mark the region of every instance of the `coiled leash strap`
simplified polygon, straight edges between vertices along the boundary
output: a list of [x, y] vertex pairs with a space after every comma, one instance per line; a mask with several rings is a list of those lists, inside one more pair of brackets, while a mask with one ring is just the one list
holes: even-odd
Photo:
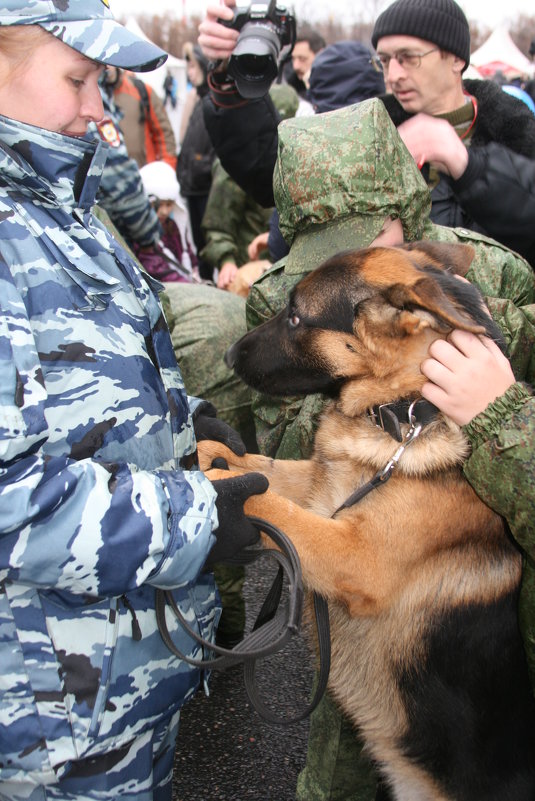
[[[261, 716], [270, 723], [287, 725], [301, 721], [309, 715], [318, 704], [326, 690], [330, 668], [330, 632], [327, 601], [317, 594], [313, 594], [319, 658], [318, 680], [312, 701], [294, 717], [282, 718], [274, 714], [264, 702], [258, 693], [255, 682], [256, 663], [258, 659], [277, 652], [300, 630], [304, 593], [300, 561], [294, 546], [285, 534], [275, 526], [260, 518], [250, 517], [250, 521], [276, 544], [280, 550], [262, 548], [243, 551], [232, 562], [246, 565], [260, 558], [273, 558], [279, 565], [276, 577], [264, 601], [251, 631], [232, 649], [225, 649], [204, 639], [191, 628], [181, 613], [170, 591], [156, 589], [156, 618], [161, 637], [168, 648], [175, 656], [196, 667], [214, 670], [221, 670], [243, 662], [246, 692], [252, 705]], [[168, 629], [166, 618], [166, 607], [170, 609], [188, 635], [202, 646], [203, 652], [210, 651], [220, 655], [207, 659], [194, 659], [185, 655], [175, 646]], [[288, 602], [281, 608], [281, 601], [285, 575], [288, 586]]]

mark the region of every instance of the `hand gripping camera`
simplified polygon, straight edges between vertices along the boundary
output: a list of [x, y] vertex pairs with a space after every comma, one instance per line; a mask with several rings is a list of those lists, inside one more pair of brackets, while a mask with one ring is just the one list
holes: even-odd
[[240, 95], [246, 99], [258, 98], [267, 93], [273, 81], [277, 76], [281, 67], [290, 55], [294, 47], [296, 34], [296, 21], [292, 10], [276, 0], [268, 2], [252, 2], [249, 7], [236, 7], [233, 20], [222, 23], [240, 32], [237, 43], [229, 62], [228, 73], [233, 77]]

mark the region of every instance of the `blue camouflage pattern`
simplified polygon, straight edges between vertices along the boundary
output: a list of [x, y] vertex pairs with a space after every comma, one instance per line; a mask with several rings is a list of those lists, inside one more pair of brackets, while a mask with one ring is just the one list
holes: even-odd
[[0, 25], [32, 25], [37, 24], [82, 54], [98, 62], [136, 71], [151, 71], [162, 65], [168, 59], [168, 54], [152, 43], [135, 35], [115, 20], [107, 0], [4, 0], [0, 5]]
[[[159, 286], [140, 271], [134, 260], [91, 214], [108, 146], [89, 135], [84, 139], [71, 138], [0, 117], [0, 665], [0, 797], [5, 783], [53, 784], [74, 761], [116, 750], [175, 714], [200, 684], [200, 672], [172, 656], [157, 633], [153, 590], [171, 587], [184, 616], [203, 637], [212, 639], [219, 612], [212, 574], [201, 572], [217, 523], [214, 487], [196, 467], [191, 413], [200, 401], [187, 397], [157, 296]], [[198, 645], [168, 620], [178, 646], [185, 654], [200, 657]]]

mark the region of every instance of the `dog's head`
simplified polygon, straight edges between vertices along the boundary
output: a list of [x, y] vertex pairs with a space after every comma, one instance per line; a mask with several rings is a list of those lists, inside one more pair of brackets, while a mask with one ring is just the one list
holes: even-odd
[[247, 383], [264, 393], [280, 396], [319, 393], [335, 395], [349, 382], [366, 380], [369, 403], [382, 402], [408, 396], [418, 391], [425, 380], [419, 368], [433, 339], [444, 338], [454, 327], [489, 336], [503, 346], [500, 331], [490, 317], [476, 288], [451, 273], [465, 273], [473, 257], [473, 249], [468, 246], [421, 242], [394, 248], [369, 248], [341, 253], [325, 262], [299, 282], [291, 293], [287, 307], [274, 318], [248, 333], [229, 349], [225, 360]]

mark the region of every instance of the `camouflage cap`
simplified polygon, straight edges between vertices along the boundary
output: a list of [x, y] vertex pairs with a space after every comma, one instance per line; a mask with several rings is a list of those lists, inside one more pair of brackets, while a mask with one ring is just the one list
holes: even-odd
[[319, 265], [323, 260], [345, 249], [366, 247], [376, 238], [388, 216], [401, 219], [406, 240], [419, 239], [429, 215], [431, 204], [429, 190], [414, 161], [401, 139], [382, 102], [375, 98], [332, 112], [289, 120], [280, 124], [278, 157], [274, 175], [274, 196], [280, 219], [280, 229], [287, 243], [291, 246], [285, 268], [290, 273]]
[[147, 71], [155, 69], [164, 63], [168, 57], [167, 53], [148, 41], [132, 33], [114, 19], [109, 6], [109, 0], [4, 0], [0, 0], [0, 25], [38, 25], [68, 45], [92, 60], [105, 64], [137, 71]]

